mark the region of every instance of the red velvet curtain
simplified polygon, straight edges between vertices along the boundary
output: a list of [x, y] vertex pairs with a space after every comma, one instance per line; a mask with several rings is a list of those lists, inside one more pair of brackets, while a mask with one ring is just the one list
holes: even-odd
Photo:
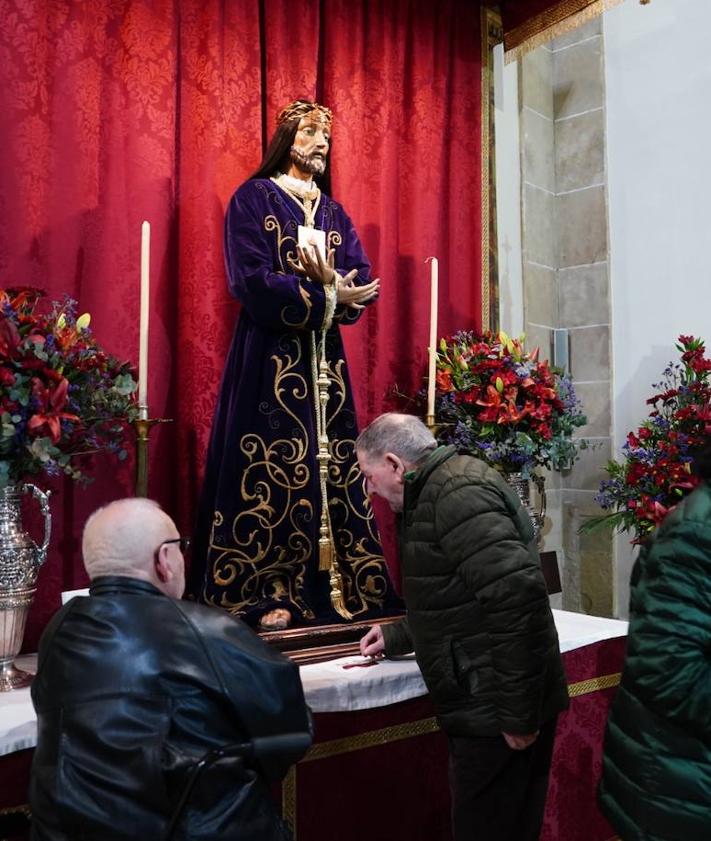
[[[427, 255], [440, 258], [440, 334], [481, 324], [481, 45], [478, 4], [447, 0], [434, 4], [421, 0], [117, 0], [0, 0], [0, 286], [35, 284], [54, 297], [67, 293], [78, 299], [80, 312], [89, 311], [97, 340], [117, 356], [137, 361], [140, 223], [147, 218], [152, 226], [149, 402], [152, 416], [173, 419], [151, 433], [149, 491], [189, 532], [199, 489], [200, 475], [220, 373], [238, 309], [226, 292], [222, 250], [222, 212], [233, 189], [255, 169], [279, 107], [296, 96], [316, 97], [334, 109], [334, 193], [352, 216], [382, 284], [382, 296], [356, 327], [344, 330], [355, 394], [362, 422], [388, 408], [385, 395], [393, 384], [411, 393], [423, 385], [429, 311]], [[86, 491], [60, 482], [53, 505], [55, 533], [26, 639], [28, 649], [59, 602], [59, 591], [84, 584], [78, 541], [85, 518], [98, 504], [133, 492], [132, 467], [98, 459], [94, 484]]]

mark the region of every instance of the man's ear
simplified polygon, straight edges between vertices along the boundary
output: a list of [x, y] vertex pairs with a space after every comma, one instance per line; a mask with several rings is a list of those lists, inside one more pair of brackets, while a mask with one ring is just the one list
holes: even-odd
[[161, 583], [167, 583], [173, 578], [174, 572], [170, 561], [168, 544], [162, 544], [159, 548], [156, 554], [155, 567], [156, 575]]
[[400, 457], [393, 453], [389, 452], [384, 455], [385, 461], [390, 465], [396, 474], [397, 477], [402, 483], [404, 475], [407, 471], [405, 464]]

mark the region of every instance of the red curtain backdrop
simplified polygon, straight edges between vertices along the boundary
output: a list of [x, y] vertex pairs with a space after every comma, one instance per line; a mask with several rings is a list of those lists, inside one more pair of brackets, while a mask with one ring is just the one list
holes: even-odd
[[[454, 0], [331, 0], [327, 3], [307, 0], [74, 0], [0, 0], [0, 286], [38, 284], [54, 298], [69, 293], [91, 316], [96, 337], [111, 353], [137, 362], [140, 224], [146, 218], [152, 225], [149, 402], [152, 416], [173, 419], [151, 434], [149, 490], [188, 533], [192, 525], [206, 443], [222, 366], [239, 306], [226, 292], [222, 247], [223, 210], [232, 191], [256, 168], [279, 107], [297, 96], [317, 97], [335, 111], [333, 153], [334, 193], [353, 218], [382, 284], [381, 297], [356, 327], [343, 330], [361, 423], [389, 407], [385, 396], [393, 384], [410, 393], [423, 386], [429, 314], [428, 255], [440, 259], [440, 334], [481, 325], [481, 43], [478, 4]], [[133, 492], [132, 467], [98, 459], [95, 482], [87, 491], [59, 482], [53, 502], [54, 536], [26, 638], [26, 648], [36, 647], [38, 633], [59, 604], [59, 591], [85, 585], [78, 542], [85, 517], [99, 504]]]

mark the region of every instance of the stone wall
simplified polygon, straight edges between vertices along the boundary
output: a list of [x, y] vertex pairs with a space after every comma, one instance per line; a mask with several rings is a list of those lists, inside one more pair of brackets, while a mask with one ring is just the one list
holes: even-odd
[[602, 615], [613, 615], [612, 539], [606, 530], [582, 536], [577, 532], [586, 515], [601, 513], [593, 498], [604, 475], [603, 467], [611, 455], [610, 318], [604, 118], [604, 77], [601, 27], [599, 19], [524, 56], [519, 66], [521, 160], [522, 250], [526, 347], [540, 347], [543, 357], [553, 358], [553, 331], [567, 330], [568, 367], [589, 422], [578, 432], [588, 446], [570, 470], [547, 476], [549, 517], [542, 548], [557, 550], [563, 584], [562, 607]]

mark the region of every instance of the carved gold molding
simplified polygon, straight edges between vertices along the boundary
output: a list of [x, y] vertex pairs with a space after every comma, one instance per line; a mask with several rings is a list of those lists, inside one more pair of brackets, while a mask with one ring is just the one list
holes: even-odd
[[571, 684], [568, 685], [568, 693], [570, 698], [573, 698], [614, 687], [620, 684], [621, 678], [621, 672], [596, 677], [591, 679]]
[[18, 806], [10, 807], [0, 808], [0, 817], [9, 816], [19, 814], [29, 818], [31, 816], [31, 812], [29, 804], [23, 804]]
[[504, 35], [506, 62], [514, 61], [545, 43], [575, 29], [611, 8], [620, 4], [624, 0], [562, 0]]
[[493, 48], [503, 40], [502, 20], [498, 12], [491, 8], [481, 7], [481, 58], [482, 62], [481, 81], [481, 231], [481, 330], [499, 330], [497, 229], [496, 222], [494, 106], [493, 97], [494, 91]]

